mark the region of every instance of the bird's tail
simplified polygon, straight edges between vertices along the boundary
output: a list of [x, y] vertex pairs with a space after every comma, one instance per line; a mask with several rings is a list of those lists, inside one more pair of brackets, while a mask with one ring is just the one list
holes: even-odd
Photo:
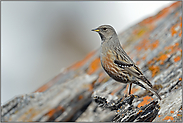
[[142, 75], [141, 77], [140, 75], [140, 79], [150, 86], [152, 89], [152, 85], [146, 77]]
[[143, 82], [135, 81], [136, 82], [132, 82], [137, 85], [138, 85], [147, 90], [148, 90], [155, 95], [161, 100], [161, 98], [157, 92], [152, 88], [148, 86], [148, 84]]

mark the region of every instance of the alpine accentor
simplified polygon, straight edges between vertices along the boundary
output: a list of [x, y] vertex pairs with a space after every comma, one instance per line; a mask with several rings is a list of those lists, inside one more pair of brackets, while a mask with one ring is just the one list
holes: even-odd
[[101, 42], [100, 55], [101, 64], [103, 68], [107, 73], [107, 74], [115, 80], [119, 82], [126, 83], [130, 83], [129, 92], [130, 95], [131, 93], [131, 89], [132, 83], [136, 84], [150, 91], [154, 94], [161, 100], [161, 98], [158, 94], [152, 87], [152, 85], [143, 74], [141, 71], [135, 64], [132, 60], [123, 49], [121, 45], [120, 44], [118, 37], [113, 27], [109, 25], [104, 25], [100, 26], [96, 29], [91, 30], [97, 32], [98, 32], [101, 38]]

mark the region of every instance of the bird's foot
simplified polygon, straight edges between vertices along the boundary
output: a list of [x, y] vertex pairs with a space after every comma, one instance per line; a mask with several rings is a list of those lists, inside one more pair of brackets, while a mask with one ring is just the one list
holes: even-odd
[[140, 98], [139, 97], [138, 95], [128, 94], [124, 94], [124, 98], [130, 97], [133, 96], [136, 98]]

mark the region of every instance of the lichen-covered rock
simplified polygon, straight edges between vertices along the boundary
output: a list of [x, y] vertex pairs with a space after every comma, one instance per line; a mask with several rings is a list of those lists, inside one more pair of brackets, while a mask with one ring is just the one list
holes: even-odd
[[[157, 122], [166, 121], [182, 121], [182, 76], [182, 41], [182, 19], [181, 2], [176, 2], [164, 9], [157, 14], [142, 21], [123, 32], [119, 34], [119, 38], [123, 47], [130, 57], [135, 61], [146, 77], [150, 80], [153, 85], [153, 88], [158, 91], [163, 100], [156, 102], [156, 97], [147, 91], [138, 86], [133, 85], [132, 92], [133, 95], [138, 95], [138, 97], [132, 102], [134, 109], [139, 109], [135, 113], [139, 112], [139, 117], [134, 119], [134, 121], [153, 121]], [[96, 50], [87, 55], [86, 58], [67, 68], [62, 71], [50, 81], [31, 94], [19, 96], [2, 106], [1, 111], [1, 115], [2, 121], [72, 121], [83, 122], [112, 121], [127, 121], [129, 119], [121, 116], [126, 113], [121, 110], [119, 118], [115, 111], [105, 110], [97, 105], [92, 99], [92, 95], [105, 98], [107, 102], [123, 98], [127, 91], [126, 89], [126, 85], [113, 80], [105, 73], [101, 67], [99, 56], [99, 50]], [[145, 116], [149, 117], [151, 115], [145, 115], [146, 112], [152, 114], [152, 119], [145, 119]], [[148, 107], [153, 109], [153, 111], [158, 112], [158, 114], [148, 112]], [[146, 108], [142, 112], [145, 114], [141, 115], [141, 106]], [[128, 112], [129, 116], [133, 116], [133, 113]], [[161, 106], [159, 110], [157, 105]], [[114, 118], [116, 114], [116, 120]]]

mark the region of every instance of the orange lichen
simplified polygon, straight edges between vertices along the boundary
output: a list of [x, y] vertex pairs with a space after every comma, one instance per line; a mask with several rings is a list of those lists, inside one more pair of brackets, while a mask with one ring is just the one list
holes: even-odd
[[169, 6], [169, 8], [175, 8], [181, 5], [181, 1], [178, 1], [174, 3]]
[[151, 43], [150, 40], [146, 39], [143, 39], [135, 48], [139, 51], [143, 50], [142, 49], [146, 50], [151, 49], [152, 50], [156, 49], [159, 45], [159, 40], [157, 40]]
[[137, 60], [136, 65], [139, 65], [140, 63], [140, 61], [138, 61]]
[[181, 114], [177, 114], [177, 116], [181, 116]]
[[146, 19], [145, 19], [141, 22], [139, 23], [142, 24], [152, 24], [154, 20], [154, 17], [150, 17]]
[[168, 6], [167, 8], [165, 8], [156, 15], [156, 19], [159, 19], [165, 17], [167, 14], [168, 16], [169, 8]]
[[77, 69], [78, 68], [88, 61], [96, 52], [97, 51], [93, 51], [91, 52], [82, 60], [67, 68], [68, 70], [73, 69]]
[[53, 116], [56, 111], [56, 109], [51, 109], [53, 110], [51, 110], [46, 114], [50, 117]]
[[46, 114], [50, 117], [51, 117], [57, 112], [61, 110], [63, 113], [65, 110], [62, 106], [58, 106], [58, 107], [51, 110]]
[[158, 47], [159, 43], [159, 41], [157, 40], [153, 42], [150, 47], [152, 50]]
[[182, 19], [181, 17], [180, 27], [181, 27], [179, 35], [180, 38], [182, 35]]
[[[65, 71], [67, 71], [71, 69], [77, 69], [78, 68], [88, 61], [96, 52], [97, 51], [93, 51], [89, 53], [83, 60], [78, 62], [71, 66], [66, 69]], [[61, 74], [60, 74], [55, 77], [50, 81], [35, 91], [36, 92], [43, 92], [49, 88], [56, 82], [57, 82], [58, 79], [60, 79]], [[90, 71], [90, 73], [94, 72], [96, 70], [96, 66], [93, 64], [95, 64], [97, 60], [95, 61], [94, 59], [94, 62], [91, 67], [92, 67]]]
[[156, 15], [143, 20], [144, 21], [140, 22], [141, 25], [152, 24], [155, 22], [168, 15], [168, 14], [171, 10], [172, 9], [176, 8], [177, 6], [181, 6], [181, 2], [176, 2], [174, 3], [170, 6], [165, 8], [157, 14]]
[[150, 41], [146, 39], [143, 39], [136, 47], [137, 50], [139, 51], [143, 49], [147, 50], [148, 49], [150, 45]]
[[100, 66], [100, 58], [95, 58], [97, 59], [93, 60], [88, 69], [87, 74], [91, 75], [92, 74], [99, 68], [100, 68], [101, 64]]
[[182, 81], [182, 78], [179, 78], [179, 81]]
[[178, 51], [179, 50], [180, 52], [181, 48], [179, 47], [179, 43], [175, 43], [174, 45], [168, 46], [164, 48], [164, 51], [168, 54], [170, 55]]
[[60, 74], [56, 76], [55, 76], [52, 80], [45, 84], [41, 87], [36, 90], [35, 92], [43, 92], [47, 90], [49, 88], [56, 82], [59, 80], [57, 79], [60, 79], [61, 74]]
[[146, 55], [142, 57], [143, 60], [147, 59], [146, 58]]
[[141, 112], [142, 112], [142, 110], [138, 111]]
[[138, 110], [140, 111], [137, 113], [137, 115], [142, 112], [142, 110]]
[[[171, 5], [171, 6], [166, 8], [161, 11], [156, 15], [152, 17], [146, 19], [139, 23], [141, 26], [148, 25], [153, 25], [155, 21], [156, 22], [158, 22], [156, 21], [162, 18], [164, 18], [164, 16], [168, 15], [168, 13], [179, 6], [181, 6], [181, 2], [177, 2]], [[145, 50], [150, 49], [152, 50], [158, 47], [159, 46], [159, 42], [158, 40], [154, 42], [151, 45], [150, 41], [147, 40], [149, 39], [143, 39], [135, 48], [138, 50], [136, 51], [141, 51], [143, 49]], [[178, 23], [173, 26], [172, 25], [171, 31], [172, 35], [176, 34], [177, 32], [178, 34], [181, 38], [182, 34], [182, 28], [181, 28], [182, 23], [183, 22], [179, 21], [179, 23]], [[135, 30], [134, 32], [135, 34], [139, 34], [140, 32], [140, 30]], [[160, 64], [164, 64], [163, 63], [165, 59], [164, 60], [160, 62]], [[179, 16], [178, 12], [176, 15], [177, 16]], [[180, 16], [180, 21], [182, 19]], [[168, 58], [166, 57], [162, 56], [165, 58]], [[144, 58], [146, 57], [141, 57]]]
[[43, 92], [47, 90], [49, 87], [47, 82], [46, 84], [41, 87], [34, 92]]
[[181, 58], [182, 57], [178, 56], [174, 58], [175, 63], [176, 62], [181, 60]]
[[158, 117], [161, 117], [161, 115], [158, 115]]
[[152, 60], [148, 61], [148, 64], [152, 64], [159, 59], [157, 57], [156, 58], [155, 56]]
[[63, 113], [65, 110], [65, 108], [61, 106], [59, 106], [58, 105], [57, 110], [61, 110]]
[[179, 37], [182, 37], [182, 29], [180, 33], [179, 32]]
[[170, 113], [174, 113], [174, 111], [170, 111]]
[[145, 97], [144, 97], [142, 102], [139, 104], [138, 103], [138, 108], [140, 108], [140, 107], [150, 103], [153, 99], [152, 97], [147, 96]]
[[79, 95], [78, 97], [78, 101], [79, 100], [83, 99], [83, 95]]
[[165, 61], [167, 58], [168, 57], [167, 54], [162, 54], [159, 58], [160, 60]]
[[152, 73], [152, 77], [153, 77], [159, 73], [160, 71], [160, 67], [158, 66], [150, 66], [149, 69]]
[[[181, 17], [180, 27], [182, 27], [182, 19]], [[181, 28], [180, 28], [181, 30], [183, 29]]]
[[[164, 61], [170, 56], [176, 52], [179, 51], [182, 53], [182, 49], [179, 47], [179, 43], [176, 43], [170, 46], [165, 47], [162, 52], [159, 53], [157, 57], [154, 58], [150, 61], [147, 63], [150, 65], [158, 61], [160, 61], [160, 65], [164, 64]], [[182, 59], [178, 57], [174, 60], [177, 61]]]
[[181, 29], [181, 25], [180, 27], [181, 23], [178, 23], [174, 25], [171, 27], [171, 33], [173, 37], [175, 34], [177, 34], [177, 32]]
[[162, 120], [170, 120], [168, 119], [173, 120], [175, 119], [171, 116], [167, 116]]
[[[30, 112], [29, 110], [25, 112], [23, 113], [25, 114], [21, 115], [18, 119], [15, 120], [19, 122], [25, 121], [23, 122], [32, 122], [30, 120], [32, 117], [33, 116], [35, 116], [39, 114], [36, 112], [32, 114], [31, 113], [33, 112]], [[31, 118], [27, 119], [27, 115], [29, 115]], [[12, 118], [10, 118], [9, 121], [12, 121]], [[31, 117], [30, 115], [31, 114]]]
[[159, 58], [158, 60], [160, 60], [160, 63], [161, 65], [165, 63], [163, 62], [168, 58], [167, 54], [162, 54]]
[[89, 89], [87, 90], [92, 91], [93, 91], [93, 84], [89, 84]]
[[[31, 113], [34, 109], [35, 108], [32, 108], [28, 109], [25, 113], [24, 111], [24, 115], [20, 116], [17, 120], [18, 121], [25, 121], [28, 114], [32, 114]], [[36, 115], [36, 112], [35, 113]], [[11, 120], [10, 119], [10, 121], [11, 121]]]

